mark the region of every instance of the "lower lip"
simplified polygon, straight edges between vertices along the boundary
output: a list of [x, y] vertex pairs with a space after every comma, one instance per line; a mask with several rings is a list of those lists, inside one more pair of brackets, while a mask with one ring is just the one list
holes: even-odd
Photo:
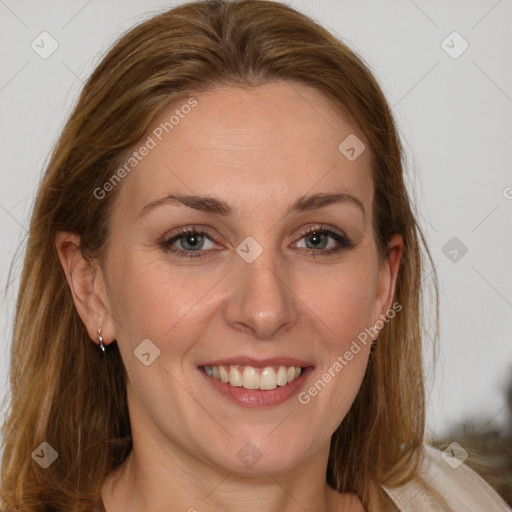
[[211, 388], [212, 388], [238, 405], [246, 407], [271, 407], [279, 405], [296, 395], [304, 384], [309, 374], [313, 371], [314, 367], [305, 367], [298, 378], [284, 386], [279, 386], [272, 390], [262, 390], [258, 389], [252, 390], [246, 389], [242, 387], [235, 387], [207, 375], [202, 368], [197, 368], [207, 381]]

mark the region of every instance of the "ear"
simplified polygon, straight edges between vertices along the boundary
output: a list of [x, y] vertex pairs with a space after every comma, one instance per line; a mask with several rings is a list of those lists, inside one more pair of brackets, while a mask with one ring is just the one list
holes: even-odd
[[387, 254], [381, 263], [378, 273], [378, 279], [377, 292], [373, 314], [373, 326], [380, 319], [384, 320], [386, 313], [391, 307], [395, 289], [396, 280], [403, 250], [403, 238], [401, 234], [395, 234], [388, 243], [387, 248]]
[[86, 258], [83, 254], [80, 246], [81, 242], [80, 236], [74, 233], [60, 231], [56, 234], [55, 241], [57, 252], [66, 277], [67, 282], [70, 288], [76, 309], [86, 328], [89, 336], [95, 343], [99, 344], [98, 331], [100, 329], [105, 346], [116, 338], [108, 301], [103, 273], [97, 261]]

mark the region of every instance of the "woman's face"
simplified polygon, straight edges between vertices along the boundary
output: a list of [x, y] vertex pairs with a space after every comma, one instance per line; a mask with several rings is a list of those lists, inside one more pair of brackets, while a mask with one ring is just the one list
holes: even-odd
[[[362, 147], [363, 135], [335, 113], [331, 105], [317, 91], [300, 84], [275, 83], [248, 89], [221, 87], [173, 105], [162, 113], [139, 146], [137, 161], [122, 182], [111, 219], [109, 244], [104, 267], [109, 318], [103, 328], [115, 335], [128, 375], [127, 389], [135, 448], [142, 454], [165, 454], [183, 462], [192, 459], [234, 472], [275, 473], [327, 455], [330, 437], [348, 411], [358, 391], [368, 362], [371, 338], [364, 345], [357, 338], [389, 309], [401, 248], [399, 240], [392, 249], [390, 259], [379, 265], [372, 228], [372, 187], [369, 152]], [[202, 234], [179, 233], [182, 228]], [[188, 196], [181, 202], [169, 196]]]

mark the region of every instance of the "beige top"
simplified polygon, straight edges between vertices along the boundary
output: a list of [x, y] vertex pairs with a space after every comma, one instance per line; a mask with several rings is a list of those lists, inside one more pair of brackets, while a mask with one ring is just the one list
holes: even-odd
[[[422, 468], [421, 473], [425, 481], [443, 497], [454, 512], [511, 512], [512, 510], [498, 494], [474, 471], [465, 464], [460, 464], [457, 458], [443, 457], [441, 451], [429, 445], [424, 444], [426, 454]], [[401, 512], [436, 512], [445, 510], [426, 493], [421, 482], [414, 480], [398, 488], [390, 489], [384, 486], [385, 490], [397, 505]]]

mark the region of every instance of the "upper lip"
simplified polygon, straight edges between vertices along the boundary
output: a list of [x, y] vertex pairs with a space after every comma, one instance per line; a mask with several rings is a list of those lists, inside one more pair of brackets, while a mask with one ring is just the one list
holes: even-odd
[[235, 356], [227, 358], [214, 360], [203, 363], [197, 366], [220, 366], [239, 365], [256, 367], [275, 366], [289, 366], [302, 367], [313, 366], [313, 363], [307, 361], [289, 357], [276, 357], [272, 358], [258, 359], [246, 356]]

